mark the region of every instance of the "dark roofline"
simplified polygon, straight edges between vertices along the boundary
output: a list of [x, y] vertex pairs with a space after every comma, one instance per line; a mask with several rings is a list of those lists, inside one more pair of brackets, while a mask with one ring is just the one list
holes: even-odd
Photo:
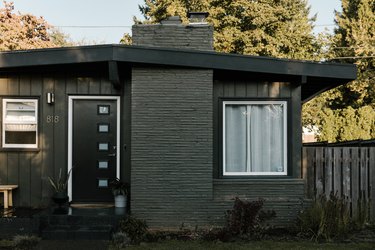
[[306, 77], [307, 84], [318, 81], [324, 84], [312, 90], [312, 93], [302, 96], [305, 101], [324, 89], [328, 89], [338, 85], [346, 83], [356, 78], [356, 66], [351, 64], [324, 63], [273, 58], [269, 57], [251, 56], [219, 53], [215, 52], [179, 49], [173, 49], [137, 46], [115, 45], [95, 45], [93, 46], [86, 46], [55, 48], [0, 52], [0, 72], [8, 69], [38, 66], [90, 63], [115, 61], [120, 62], [149, 64], [201, 68], [217, 70], [225, 70], [293, 76], [301, 76]]
[[115, 45], [96, 45], [92, 46], [84, 46], [14, 51], [0, 52], [0, 70], [6, 68], [63, 64], [86, 63], [94, 62], [113, 61], [136, 63], [143, 63], [192, 67], [253, 72], [289, 75], [302, 75], [314, 77], [332, 78], [350, 80], [354, 80], [356, 75], [356, 66], [351, 64], [323, 63], [316, 62], [274, 58], [270, 57], [252, 56], [219, 53], [207, 51], [158, 48], [137, 46]]

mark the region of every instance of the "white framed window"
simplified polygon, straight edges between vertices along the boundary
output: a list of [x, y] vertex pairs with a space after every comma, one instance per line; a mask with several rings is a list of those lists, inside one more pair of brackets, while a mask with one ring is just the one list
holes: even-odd
[[223, 101], [223, 175], [227, 176], [266, 175], [287, 175], [287, 101]]
[[2, 108], [3, 106], [2, 133], [2, 148], [38, 148], [38, 99], [3, 99]]

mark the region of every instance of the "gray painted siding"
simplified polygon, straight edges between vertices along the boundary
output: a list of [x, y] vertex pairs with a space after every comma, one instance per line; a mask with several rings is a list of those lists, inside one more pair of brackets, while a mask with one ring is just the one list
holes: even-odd
[[[295, 222], [297, 213], [301, 208], [304, 195], [304, 183], [300, 178], [300, 156], [301, 150], [300, 133], [300, 117], [301, 113], [300, 102], [300, 87], [287, 82], [262, 82], [257, 79], [248, 78], [236, 79], [235, 78], [228, 80], [215, 80], [214, 89], [214, 111], [213, 115], [214, 123], [214, 198], [212, 215], [216, 214], [218, 219], [221, 212], [231, 208], [233, 204], [233, 200], [237, 195], [240, 199], [253, 200], [260, 198], [265, 198], [265, 209], [275, 209], [277, 216], [273, 221], [273, 225], [289, 225]], [[288, 119], [288, 132], [292, 135], [288, 145], [289, 155], [289, 166], [288, 170], [290, 178], [284, 179], [275, 178], [269, 179], [257, 179], [257, 177], [236, 179], [221, 179], [221, 152], [222, 148], [221, 139], [221, 99], [224, 98], [244, 98], [248, 99], [277, 98], [289, 99], [289, 106], [288, 111], [291, 119]]]
[[[59, 169], [66, 170], [67, 166], [67, 100], [67, 95], [71, 94], [100, 95], [108, 95], [121, 94], [113, 89], [111, 83], [103, 77], [70, 76], [66, 75], [42, 75], [35, 74], [31, 75], [18, 75], [0, 76], [0, 105], [2, 105], [2, 98], [13, 97], [34, 97], [39, 98], [39, 150], [33, 151], [10, 151], [0, 150], [0, 184], [18, 184], [19, 188], [14, 193], [14, 202], [15, 206], [39, 207], [48, 205], [52, 194], [52, 190], [46, 177], [58, 175]], [[51, 92], [55, 93], [55, 105], [49, 105], [46, 102], [46, 92]], [[59, 116], [59, 123], [47, 123], [46, 119], [48, 115], [55, 116]], [[0, 126], [2, 126], [2, 116], [0, 116]]]
[[166, 68], [134, 68], [132, 72], [132, 140], [131, 159], [132, 163], [131, 178], [132, 187], [131, 192], [131, 208], [133, 213], [142, 218], [146, 219], [151, 227], [178, 227], [182, 225], [191, 226], [202, 224], [207, 224], [207, 217], [210, 211], [213, 191], [212, 166], [212, 112], [213, 72], [209, 70], [177, 69]]
[[180, 48], [192, 49], [201, 50], [213, 50], [213, 27], [208, 25], [184, 25], [180, 24], [174, 25], [152, 24], [148, 25], [142, 24], [140, 25], [134, 25], [132, 29], [133, 45], [139, 45], [151, 47]]
[[[152, 228], [176, 228], [182, 225], [190, 227], [224, 224], [224, 213], [233, 206], [233, 200], [236, 196], [248, 200], [265, 199], [265, 209], [274, 209], [278, 215], [273, 221], [273, 225], [290, 225], [295, 221], [297, 213], [301, 208], [304, 195], [304, 183], [295, 174], [294, 168], [299, 168], [298, 162], [292, 159], [289, 178], [258, 179], [254, 178], [230, 179], [220, 179], [220, 116], [220, 98], [287, 98], [290, 106], [301, 105], [297, 101], [299, 88], [294, 88], [291, 83], [277, 82], [264, 82], [248, 80], [215, 81], [212, 86], [212, 71], [164, 68], [134, 68], [132, 74], [132, 150], [131, 154], [132, 174], [131, 208], [133, 213], [146, 220]], [[289, 125], [291, 131], [296, 126], [300, 118], [294, 118]], [[289, 142], [291, 154], [298, 143]], [[300, 110], [289, 107], [291, 111]], [[293, 97], [297, 93], [297, 97]]]
[[[238, 197], [243, 200], [256, 200], [261, 197], [265, 200], [264, 207], [266, 210], [271, 209], [276, 211], [276, 215], [277, 217], [272, 220], [273, 225], [280, 226], [290, 225], [295, 222], [297, 213], [301, 210], [303, 204], [304, 190], [304, 181], [300, 179], [231, 179], [233, 180], [225, 179], [214, 179], [214, 203], [217, 208], [221, 208], [224, 211], [232, 207], [234, 198]], [[217, 211], [219, 216], [220, 211]]]

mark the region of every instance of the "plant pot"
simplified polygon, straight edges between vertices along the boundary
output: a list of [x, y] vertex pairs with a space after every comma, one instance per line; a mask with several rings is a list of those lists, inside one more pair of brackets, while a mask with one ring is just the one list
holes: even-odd
[[65, 204], [69, 201], [69, 199], [68, 195], [64, 192], [59, 192], [55, 193], [52, 197], [52, 200], [60, 207]]
[[115, 201], [115, 207], [119, 208], [123, 208], [126, 207], [127, 200], [127, 196], [125, 195], [117, 195], [114, 197]]

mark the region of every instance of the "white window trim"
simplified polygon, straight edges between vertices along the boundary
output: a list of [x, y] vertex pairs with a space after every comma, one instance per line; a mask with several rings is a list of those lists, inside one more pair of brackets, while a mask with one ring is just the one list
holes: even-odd
[[[2, 113], [3, 111], [2, 120], [2, 147], [5, 148], [17, 148], [21, 149], [28, 148], [38, 148], [38, 138], [39, 133], [38, 129], [39, 125], [38, 110], [38, 99], [34, 98], [27, 99], [15, 98], [6, 98], [8, 99], [3, 99], [2, 105]], [[35, 115], [36, 121], [34, 122], [18, 122], [16, 123], [23, 124], [35, 124], [36, 126], [36, 132], [35, 130], [36, 136], [36, 140], [35, 144], [7, 144], [5, 141], [5, 124], [7, 124], [6, 119], [6, 104], [10, 102], [31, 102], [35, 103]]]
[[[223, 101], [222, 112], [223, 116], [222, 120], [223, 132], [222, 130], [223, 145], [222, 143], [223, 153], [222, 161], [223, 169], [223, 176], [258, 176], [262, 175], [269, 176], [283, 176], [287, 175], [288, 162], [287, 159], [288, 152], [287, 141], [287, 101], [275, 101], [268, 101]], [[282, 105], [283, 107], [283, 141], [284, 153], [283, 157], [284, 157], [283, 165], [284, 172], [226, 172], [226, 155], [225, 148], [226, 142], [225, 138], [226, 138], [225, 134], [226, 130], [225, 121], [226, 117], [225, 116], [225, 108], [227, 104], [232, 105]]]

